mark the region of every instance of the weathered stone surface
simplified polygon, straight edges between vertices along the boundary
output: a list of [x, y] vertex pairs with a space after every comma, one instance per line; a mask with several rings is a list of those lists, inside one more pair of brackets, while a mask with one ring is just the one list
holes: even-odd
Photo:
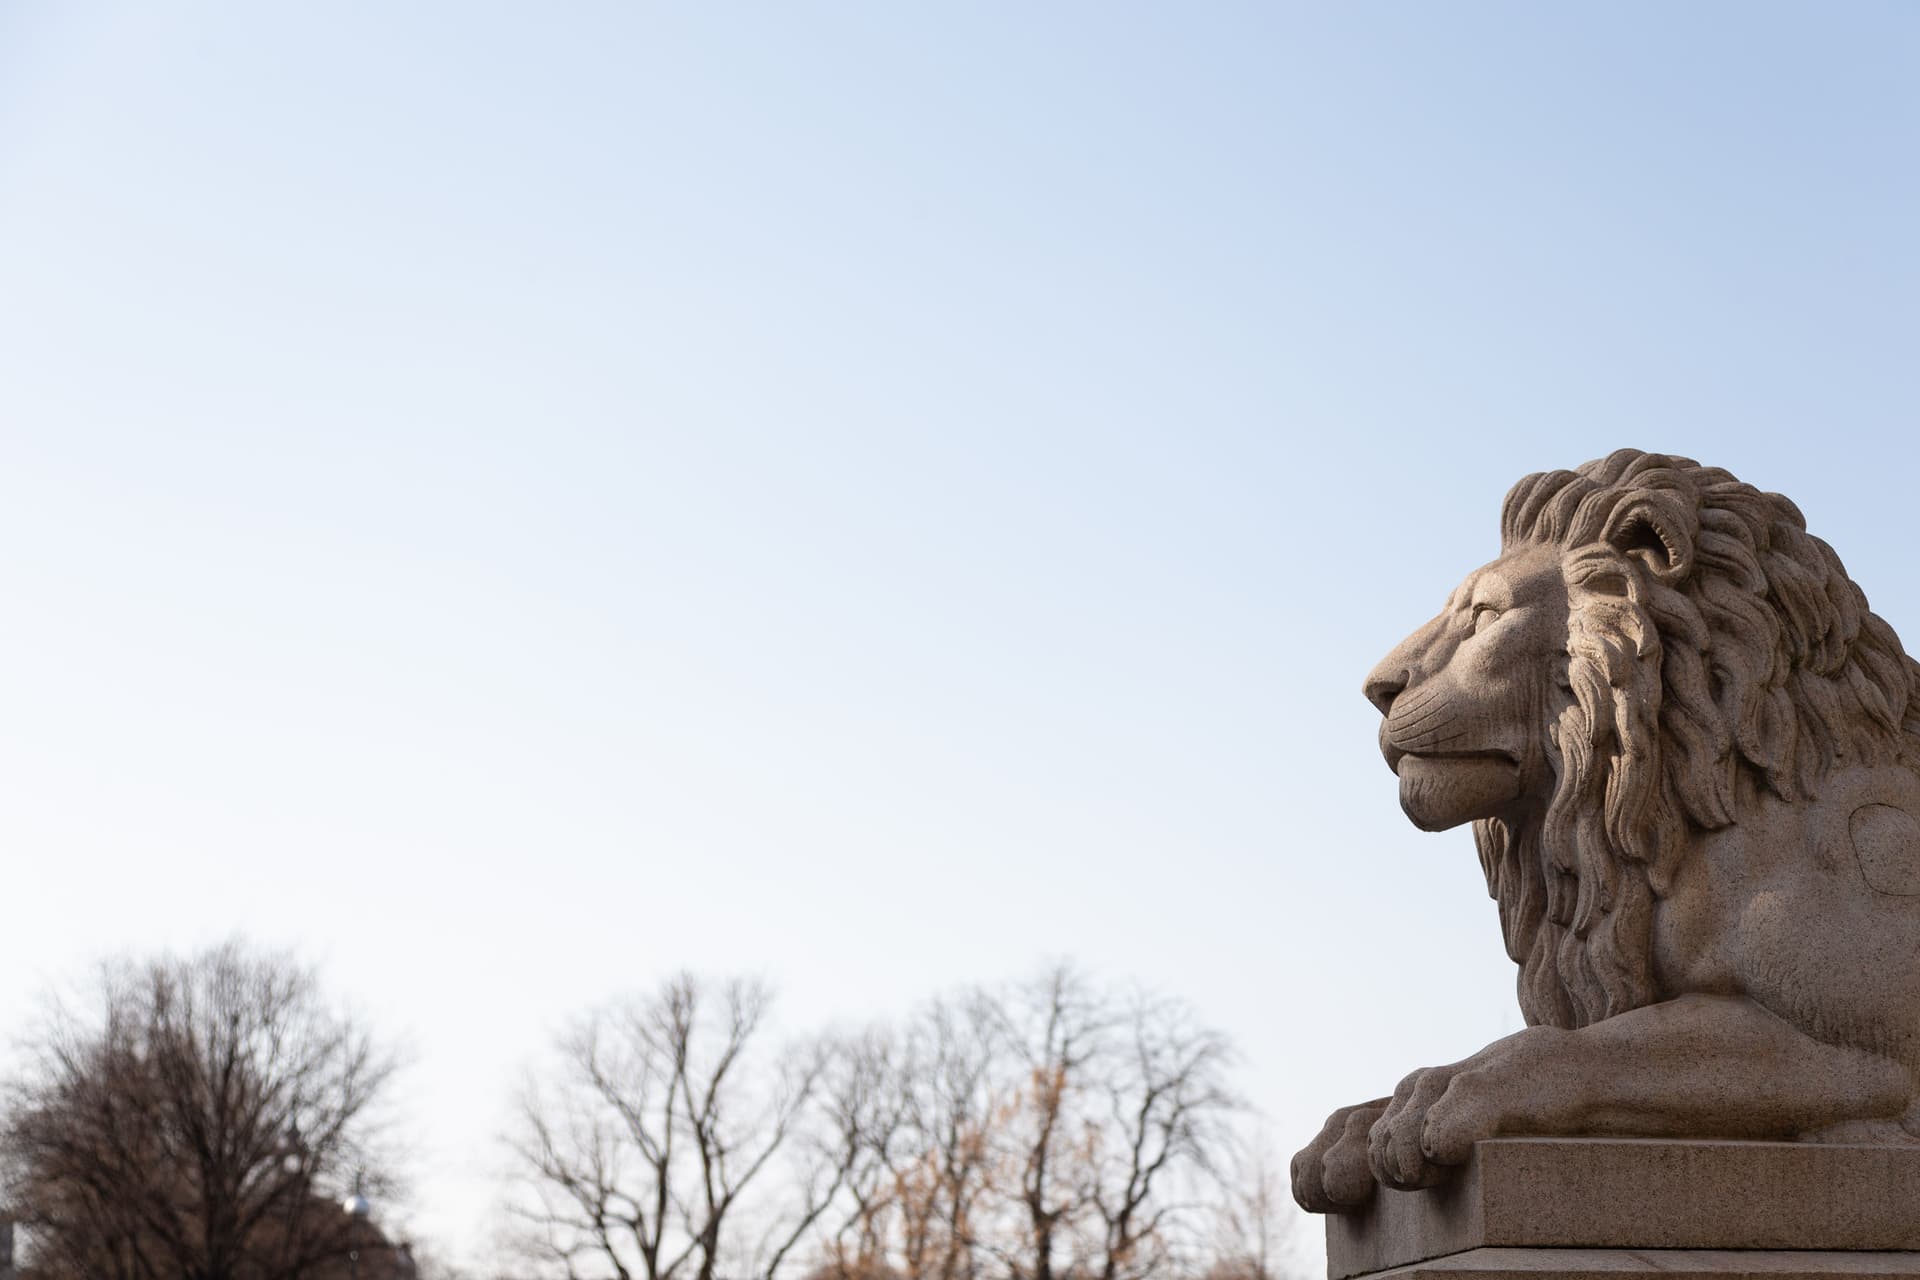
[[1831, 1277], [1864, 1276], [1899, 1278], [1920, 1277], [1920, 1252], [1873, 1253], [1802, 1251], [1652, 1250], [1481, 1248], [1379, 1274], [1378, 1280], [1650, 1280], [1675, 1276], [1719, 1280], [1826, 1280]]
[[1481, 1142], [1458, 1176], [1429, 1191], [1384, 1190], [1359, 1212], [1330, 1216], [1326, 1225], [1329, 1277], [1337, 1280], [1485, 1247], [1542, 1249], [1920, 1251], [1920, 1147], [1612, 1139], [1506, 1139]]
[[1920, 670], [1790, 501], [1686, 459], [1626, 450], [1577, 469], [1523, 478], [1505, 500], [1501, 557], [1466, 577], [1439, 615], [1397, 646], [1365, 681], [1406, 815], [1429, 831], [1470, 823], [1518, 977], [1526, 1029], [1460, 1062], [1412, 1072], [1393, 1094], [1338, 1111], [1293, 1163], [1295, 1196], [1314, 1212], [1361, 1212], [1380, 1189], [1440, 1187], [1483, 1139], [1520, 1135], [1738, 1139], [1907, 1144], [1920, 1134]]

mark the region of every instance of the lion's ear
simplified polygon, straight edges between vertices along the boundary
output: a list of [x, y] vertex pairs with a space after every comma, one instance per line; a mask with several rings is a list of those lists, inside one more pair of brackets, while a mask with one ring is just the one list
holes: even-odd
[[1649, 497], [1632, 503], [1613, 515], [1604, 539], [1621, 553], [1639, 561], [1656, 581], [1672, 587], [1684, 580], [1691, 571], [1693, 556], [1692, 538], [1678, 512], [1666, 511], [1658, 498]]

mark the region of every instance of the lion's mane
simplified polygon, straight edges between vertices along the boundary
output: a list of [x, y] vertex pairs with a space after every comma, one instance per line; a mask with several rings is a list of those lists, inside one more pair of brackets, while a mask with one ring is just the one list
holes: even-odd
[[1529, 475], [1510, 490], [1501, 515], [1505, 550], [1543, 543], [1561, 549], [1569, 592], [1568, 673], [1572, 696], [1541, 744], [1557, 780], [1544, 812], [1524, 821], [1477, 821], [1475, 836], [1510, 954], [1521, 966], [1518, 995], [1529, 1023], [1576, 1027], [1653, 1002], [1652, 913], [1699, 831], [1728, 827], [1767, 793], [1787, 802], [1808, 802], [1835, 768], [1920, 756], [1920, 672], [1889, 625], [1872, 613], [1830, 546], [1806, 532], [1804, 517], [1791, 501], [1684, 458], [1624, 450], [1576, 469]]

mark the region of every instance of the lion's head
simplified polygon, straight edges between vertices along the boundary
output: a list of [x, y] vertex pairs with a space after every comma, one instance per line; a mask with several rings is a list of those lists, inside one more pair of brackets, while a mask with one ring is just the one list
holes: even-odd
[[1367, 679], [1366, 694], [1384, 714], [1380, 738], [1410, 818], [1430, 830], [1474, 821], [1477, 845], [1519, 975], [1520, 1002], [1529, 1022], [1575, 1027], [1652, 1002], [1651, 914], [1698, 831], [1729, 827], [1767, 794], [1789, 803], [1809, 802], [1835, 768], [1920, 756], [1920, 671], [1792, 502], [1684, 458], [1624, 450], [1576, 469], [1527, 476], [1509, 492], [1502, 511], [1503, 556], [1466, 578], [1439, 615], [1396, 648]]

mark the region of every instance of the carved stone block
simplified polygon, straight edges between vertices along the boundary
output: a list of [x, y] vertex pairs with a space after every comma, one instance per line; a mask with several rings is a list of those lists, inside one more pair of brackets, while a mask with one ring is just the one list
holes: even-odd
[[1326, 1218], [1329, 1280], [1391, 1272], [1395, 1277], [1558, 1276], [1693, 1273], [1704, 1275], [1920, 1275], [1920, 1147], [1762, 1142], [1536, 1138], [1481, 1141], [1456, 1177], [1422, 1192], [1382, 1189], [1363, 1209]]

